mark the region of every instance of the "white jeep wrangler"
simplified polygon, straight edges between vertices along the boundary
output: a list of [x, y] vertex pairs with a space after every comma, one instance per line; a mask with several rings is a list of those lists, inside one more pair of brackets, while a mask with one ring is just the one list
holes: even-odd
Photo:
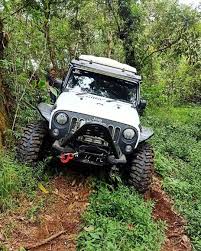
[[71, 62], [68, 72], [61, 86], [61, 93], [58, 97], [56, 103], [53, 105], [43, 103], [39, 104], [38, 109], [44, 120], [39, 121], [29, 124], [25, 129], [17, 148], [18, 158], [22, 161], [27, 163], [34, 164], [43, 156], [48, 143], [51, 148], [52, 155], [58, 156], [63, 164], [67, 164], [72, 161], [80, 162], [93, 165], [110, 167], [110, 175], [122, 169], [127, 172], [127, 181], [139, 191], [144, 192], [148, 189], [151, 183], [153, 171], [153, 152], [147, 141], [153, 134], [153, 130], [141, 126], [139, 116], [143, 111], [147, 103], [140, 99], [140, 83], [141, 77], [136, 74], [136, 69], [132, 67], [107, 58], [83, 55], [78, 59]]

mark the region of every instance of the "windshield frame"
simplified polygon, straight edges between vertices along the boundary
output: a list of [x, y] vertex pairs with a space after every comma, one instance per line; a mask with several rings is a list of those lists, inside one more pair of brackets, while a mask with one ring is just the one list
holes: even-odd
[[[70, 84], [68, 83], [71, 75], [73, 71], [77, 69], [78, 70], [87, 72], [92, 73], [99, 75], [104, 75], [102, 76], [110, 77], [112, 78], [121, 80], [127, 82], [131, 85], [133, 86], [133, 95], [134, 93], [134, 88], [136, 91], [136, 100], [135, 98], [133, 102], [132, 101], [128, 101], [120, 99], [116, 99], [110, 98], [107, 99], [120, 101], [122, 102], [134, 104], [132, 103], [138, 103], [140, 99], [140, 89], [139, 87], [140, 83], [135, 81], [135, 82], [128, 81], [127, 79], [118, 78], [116, 77], [106, 75], [108, 74], [104, 74], [101, 72], [96, 72], [88, 70], [88, 69], [86, 70], [79, 67], [74, 67], [71, 63], [68, 72], [64, 81], [64, 85], [63, 86], [62, 91], [66, 92], [67, 91], [73, 91], [73, 89], [68, 87]], [[85, 94], [98, 95], [96, 96], [105, 97], [100, 95], [91, 93], [90, 92], [86, 92]], [[84, 95], [84, 90], [83, 93]]]

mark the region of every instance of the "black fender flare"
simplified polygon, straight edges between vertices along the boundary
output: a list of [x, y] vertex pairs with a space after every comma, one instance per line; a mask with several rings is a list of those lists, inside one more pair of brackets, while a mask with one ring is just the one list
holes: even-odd
[[149, 139], [154, 135], [154, 131], [150, 128], [146, 127], [141, 127], [140, 134], [139, 143], [144, 142]]
[[55, 105], [51, 105], [46, 103], [40, 103], [37, 108], [42, 117], [49, 122], [50, 121], [51, 113], [53, 109], [53, 106]]

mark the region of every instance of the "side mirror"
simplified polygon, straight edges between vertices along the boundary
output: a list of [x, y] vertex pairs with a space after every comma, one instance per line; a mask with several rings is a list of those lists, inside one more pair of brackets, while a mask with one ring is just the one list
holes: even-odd
[[59, 90], [61, 90], [63, 85], [63, 81], [59, 79], [55, 79], [54, 82], [55, 87]]
[[138, 106], [138, 111], [139, 115], [142, 115], [147, 105], [147, 101], [145, 100], [140, 100], [140, 102]]

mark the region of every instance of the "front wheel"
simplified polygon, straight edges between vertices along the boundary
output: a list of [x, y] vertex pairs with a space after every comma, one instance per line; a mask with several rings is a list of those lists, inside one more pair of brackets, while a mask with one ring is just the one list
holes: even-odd
[[128, 181], [129, 185], [133, 186], [135, 188], [140, 192], [143, 193], [147, 191], [151, 185], [154, 167], [154, 155], [153, 151], [151, 147], [148, 143], [143, 143], [138, 146], [138, 147], [130, 160], [129, 159], [128, 166], [128, 174], [129, 176]]
[[37, 121], [30, 124], [25, 128], [21, 138], [19, 142], [18, 141], [17, 152], [17, 157], [19, 161], [31, 164], [32, 165], [36, 164], [38, 160], [42, 159], [45, 155], [46, 147], [45, 148], [48, 132], [48, 126], [46, 121]]

